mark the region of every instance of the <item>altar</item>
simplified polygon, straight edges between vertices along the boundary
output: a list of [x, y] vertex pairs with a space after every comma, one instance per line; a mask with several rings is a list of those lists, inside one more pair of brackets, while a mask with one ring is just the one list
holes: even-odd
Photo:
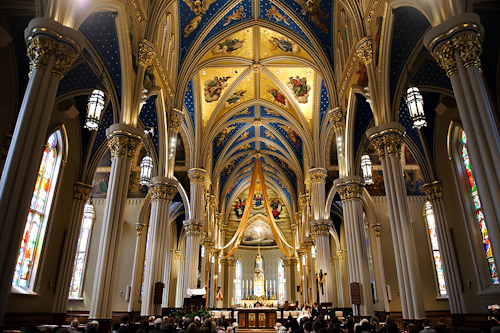
[[263, 308], [273, 308], [277, 309], [278, 307], [278, 301], [276, 300], [241, 300], [240, 303], [240, 308], [255, 308], [255, 303], [260, 303], [260, 307]]
[[243, 308], [238, 310], [238, 323], [240, 328], [263, 329], [271, 329], [275, 327], [277, 318], [276, 311], [278, 309], [268, 308], [259, 308], [247, 309]]

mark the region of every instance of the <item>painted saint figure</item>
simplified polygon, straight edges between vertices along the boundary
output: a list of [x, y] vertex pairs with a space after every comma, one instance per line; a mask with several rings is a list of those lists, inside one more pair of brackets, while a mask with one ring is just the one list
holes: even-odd
[[301, 49], [299, 45], [291, 40], [285, 37], [279, 37], [281, 38], [273, 37], [269, 41], [272, 45], [271, 50], [274, 51], [278, 49], [282, 50], [284, 52], [299, 53]]
[[308, 102], [309, 92], [311, 90], [311, 86], [307, 84], [307, 78], [305, 77], [300, 78], [298, 75], [294, 77], [289, 77], [289, 81], [287, 85], [291, 91], [293, 91], [294, 94], [296, 98], [299, 103], [306, 103]]
[[242, 47], [245, 40], [240, 40], [236, 38], [232, 38], [234, 39], [226, 39], [226, 40], [222, 42], [217, 44], [211, 51], [213, 55], [222, 54], [230, 54], [234, 51]]
[[269, 87], [268, 88], [267, 92], [269, 92], [272, 96], [271, 100], [276, 103], [288, 109], [289, 107], [288, 102], [285, 97], [279, 90]]
[[216, 76], [215, 75], [213, 80], [206, 80], [204, 83], [204, 90], [205, 102], [210, 103], [218, 100], [220, 97], [222, 90], [228, 86], [228, 82], [227, 81], [232, 77], [222, 77], [220, 78]]

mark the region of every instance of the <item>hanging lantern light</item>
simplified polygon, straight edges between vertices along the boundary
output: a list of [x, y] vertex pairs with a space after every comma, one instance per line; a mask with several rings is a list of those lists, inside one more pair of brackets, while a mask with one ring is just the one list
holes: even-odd
[[316, 258], [316, 250], [314, 244], [311, 248], [311, 255], [313, 259]]
[[98, 89], [93, 90], [87, 101], [87, 115], [85, 124], [85, 128], [92, 130], [97, 130], [99, 126], [99, 122], [105, 103], [105, 97], [104, 93], [101, 89], [97, 88]]
[[424, 126], [427, 126], [427, 123], [425, 119], [424, 106], [423, 98], [419, 91], [417, 87], [410, 85], [407, 91], [406, 101], [410, 116], [413, 122], [413, 128], [419, 129]]
[[372, 170], [372, 163], [370, 158], [368, 154], [367, 155], [366, 153], [362, 155], [361, 160], [361, 165], [364, 181], [366, 185], [370, 185], [374, 183], [373, 181]]
[[147, 154], [143, 159], [140, 165], [141, 169], [140, 182], [141, 185], [148, 185], [151, 179], [151, 175], [153, 167], [153, 160], [149, 154]]

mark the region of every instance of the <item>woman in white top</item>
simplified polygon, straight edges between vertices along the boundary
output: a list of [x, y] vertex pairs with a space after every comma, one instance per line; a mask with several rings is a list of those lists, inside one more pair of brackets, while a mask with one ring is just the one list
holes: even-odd
[[299, 323], [300, 324], [302, 318], [310, 318], [311, 316], [310, 307], [306, 302], [303, 307], [300, 315], [297, 319], [297, 320]]

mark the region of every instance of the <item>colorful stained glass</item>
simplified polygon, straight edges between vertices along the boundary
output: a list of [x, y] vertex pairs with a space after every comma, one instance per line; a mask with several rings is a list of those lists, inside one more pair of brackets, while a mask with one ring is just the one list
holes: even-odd
[[443, 270], [441, 257], [439, 249], [439, 242], [437, 237], [435, 220], [432, 207], [429, 201], [425, 206], [425, 216], [427, 224], [433, 258], [436, 277], [440, 295], [444, 296], [448, 294], [447, 293], [445, 279]]
[[46, 143], [39, 169], [38, 175], [30, 205], [30, 210], [28, 214], [20, 247], [12, 284], [18, 286], [31, 288], [34, 281], [34, 274], [38, 261], [39, 253], [43, 243], [46, 220], [45, 216], [49, 209], [48, 204], [54, 189], [52, 184], [54, 184], [58, 173], [56, 169], [57, 155], [57, 136], [54, 131], [49, 137]]
[[285, 270], [283, 261], [280, 259], [278, 262], [278, 301], [280, 305], [284, 305], [285, 301]]
[[481, 202], [477, 191], [476, 184], [469, 159], [467, 147], [467, 138], [465, 133], [462, 129], [461, 136], [461, 142], [462, 160], [468, 179], [469, 188], [473, 203], [475, 216], [479, 226], [485, 251], [485, 253], [489, 268], [493, 284], [499, 284], [500, 282], [497, 269], [492, 251], [489, 237], [485, 221], [484, 215], [481, 208]]
[[235, 300], [236, 304], [239, 304], [242, 298], [242, 264], [241, 260], [238, 259], [235, 266], [235, 277], [234, 281], [235, 295]]
[[90, 237], [94, 216], [94, 206], [91, 204], [86, 204], [84, 207], [84, 212], [80, 230], [80, 233], [77, 245], [77, 249], [74, 262], [72, 278], [70, 288], [69, 297], [81, 297], [81, 290], [83, 286], [83, 277], [85, 270], [85, 266], [88, 249], [90, 241]]

